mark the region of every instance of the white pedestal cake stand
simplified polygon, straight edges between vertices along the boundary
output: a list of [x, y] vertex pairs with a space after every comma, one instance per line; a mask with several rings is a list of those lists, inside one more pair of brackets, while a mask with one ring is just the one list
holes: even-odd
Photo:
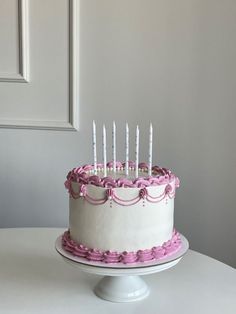
[[141, 262], [130, 264], [108, 264], [101, 262], [88, 261], [83, 258], [77, 257], [66, 251], [62, 246], [62, 236], [57, 238], [55, 245], [57, 252], [63, 257], [65, 261], [85, 272], [104, 276], [95, 287], [94, 291], [97, 296], [103, 299], [113, 302], [130, 302], [140, 300], [148, 296], [150, 291], [147, 285], [140, 276], [154, 273], [166, 270], [176, 265], [187, 251], [189, 247], [187, 239], [181, 234], [182, 246], [177, 252], [170, 256], [157, 261], [157, 260], [146, 262]]

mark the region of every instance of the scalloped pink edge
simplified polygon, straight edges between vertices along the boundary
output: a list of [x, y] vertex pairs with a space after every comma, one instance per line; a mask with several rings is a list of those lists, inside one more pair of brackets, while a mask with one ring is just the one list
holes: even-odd
[[144, 262], [152, 260], [160, 260], [171, 255], [175, 253], [180, 249], [182, 244], [179, 232], [174, 229], [172, 234], [172, 238], [161, 246], [152, 247], [151, 249], [140, 250], [133, 252], [126, 252], [128, 251], [120, 252], [105, 251], [101, 250], [88, 248], [82, 244], [77, 243], [71, 239], [69, 230], [64, 233], [62, 237], [62, 245], [64, 249], [72, 254], [72, 255], [84, 258], [90, 261], [96, 261], [108, 263], [120, 263], [127, 264], [139, 262]]
[[[160, 185], [167, 184], [175, 180], [176, 187], [179, 187], [179, 179], [169, 170], [165, 168], [161, 168], [157, 166], [152, 166], [152, 176], [142, 177], [136, 178], [132, 180], [125, 178], [121, 178], [115, 179], [110, 176], [106, 177], [100, 177], [97, 175], [87, 173], [94, 170], [94, 165], [85, 165], [81, 167], [74, 168], [68, 173], [67, 178], [65, 182], [65, 186], [68, 190], [72, 182], [76, 182], [82, 184], [91, 184], [97, 186], [108, 188], [123, 187], [131, 187], [144, 188], [144, 187]], [[143, 162], [139, 164], [139, 169], [147, 172], [148, 165]], [[116, 162], [116, 169], [124, 169], [124, 163]], [[112, 168], [112, 162], [108, 162], [107, 165], [108, 169]], [[97, 167], [102, 169], [103, 165], [99, 164], [98, 163]], [[130, 164], [132, 167], [134, 162], [130, 161]]]

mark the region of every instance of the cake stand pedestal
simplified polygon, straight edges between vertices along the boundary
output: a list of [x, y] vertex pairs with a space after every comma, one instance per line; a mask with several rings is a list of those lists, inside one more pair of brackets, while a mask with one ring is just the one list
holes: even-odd
[[150, 291], [149, 288], [145, 282], [140, 276], [154, 273], [166, 270], [176, 265], [187, 251], [189, 247], [187, 239], [181, 234], [182, 246], [177, 252], [170, 256], [159, 260], [146, 262], [142, 263], [140, 262], [132, 264], [108, 264], [100, 262], [87, 261], [82, 258], [74, 256], [68, 252], [64, 250], [61, 244], [61, 236], [57, 239], [55, 244], [57, 252], [62, 255], [65, 261], [70, 264], [85, 272], [93, 274], [105, 276], [97, 284], [94, 289], [94, 293], [101, 298], [113, 302], [131, 302], [140, 300], [148, 296]]

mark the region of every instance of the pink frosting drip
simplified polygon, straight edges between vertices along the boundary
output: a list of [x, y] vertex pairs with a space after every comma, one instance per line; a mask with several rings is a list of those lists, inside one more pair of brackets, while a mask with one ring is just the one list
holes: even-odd
[[150, 249], [140, 250], [133, 252], [128, 252], [126, 251], [122, 252], [104, 251], [96, 249], [90, 249], [81, 244], [79, 244], [72, 240], [70, 236], [70, 231], [68, 230], [63, 234], [62, 239], [62, 244], [65, 250], [76, 256], [84, 258], [91, 261], [98, 261], [108, 263], [119, 263], [128, 264], [138, 262], [146, 262], [152, 260], [159, 260], [169, 256], [177, 252], [181, 247], [181, 240], [179, 232], [173, 229], [172, 238], [161, 246], [154, 247]]

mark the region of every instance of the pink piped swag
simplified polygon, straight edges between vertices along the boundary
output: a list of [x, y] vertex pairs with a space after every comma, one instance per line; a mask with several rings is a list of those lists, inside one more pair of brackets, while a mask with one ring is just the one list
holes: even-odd
[[161, 201], [167, 197], [171, 199], [174, 198], [175, 194], [175, 190], [172, 186], [168, 184], [162, 193], [158, 196], [151, 196], [147, 189], [148, 188], [141, 188], [137, 197], [127, 200], [119, 198], [116, 194], [114, 189], [113, 188], [109, 188], [105, 190], [104, 197], [99, 199], [96, 199], [90, 196], [88, 193], [85, 185], [81, 185], [78, 193], [74, 192], [72, 186], [70, 188], [70, 195], [75, 199], [79, 198], [80, 197], [84, 197], [85, 200], [91, 204], [96, 205], [101, 205], [105, 203], [107, 201], [113, 201], [118, 204], [122, 206], [128, 206], [133, 205], [137, 203], [141, 200], [146, 200], [149, 202], [153, 203], [157, 203]]
[[126, 251], [122, 252], [106, 251], [95, 249], [88, 248], [82, 244], [79, 244], [72, 240], [70, 236], [70, 231], [68, 230], [63, 234], [62, 239], [62, 245], [64, 249], [72, 254], [72, 255], [84, 258], [87, 260], [108, 263], [120, 263], [127, 264], [141, 262], [145, 262], [153, 260], [160, 260], [165, 258], [175, 253], [180, 249], [182, 244], [179, 232], [173, 229], [172, 237], [169, 241], [165, 242], [162, 246], [155, 246], [150, 249], [140, 250], [133, 252], [128, 252]]

